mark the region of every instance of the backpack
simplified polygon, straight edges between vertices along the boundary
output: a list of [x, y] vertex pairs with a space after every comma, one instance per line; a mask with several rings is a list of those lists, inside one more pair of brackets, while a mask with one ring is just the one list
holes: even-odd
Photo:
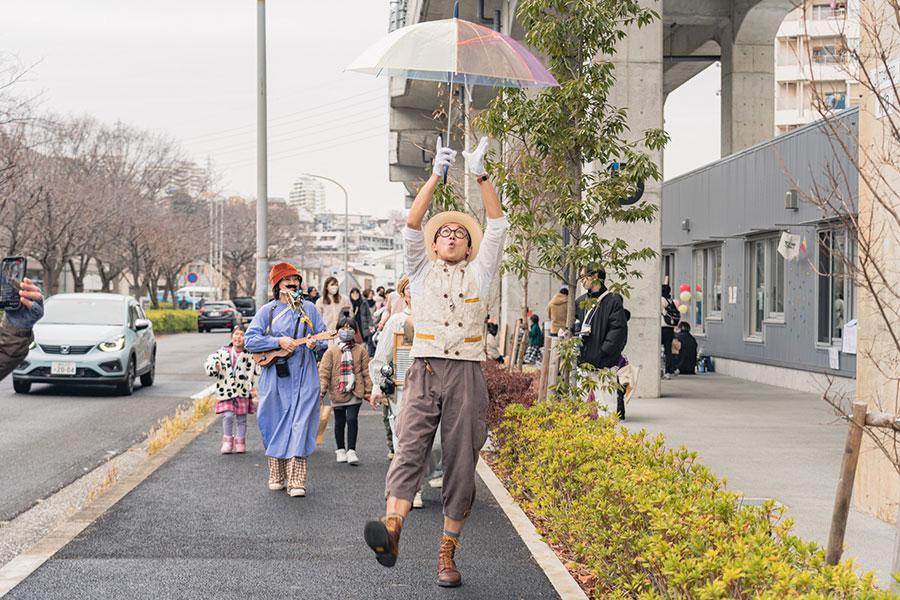
[[666, 306], [663, 318], [667, 326], [677, 326], [681, 319], [681, 315], [674, 302], [670, 300]]

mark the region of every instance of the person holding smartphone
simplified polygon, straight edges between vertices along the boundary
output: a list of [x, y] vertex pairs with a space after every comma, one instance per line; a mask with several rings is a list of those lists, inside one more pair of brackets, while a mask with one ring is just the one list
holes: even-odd
[[43, 298], [40, 288], [27, 278], [23, 278], [18, 290], [19, 303], [17, 308], [5, 308], [0, 328], [0, 380], [2, 380], [18, 366], [25, 357], [34, 338], [32, 329], [34, 325], [43, 315]]

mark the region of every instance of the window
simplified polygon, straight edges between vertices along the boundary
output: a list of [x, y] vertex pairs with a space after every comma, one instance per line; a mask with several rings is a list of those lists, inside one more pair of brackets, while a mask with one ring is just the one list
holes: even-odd
[[689, 309], [692, 316], [692, 327], [699, 333], [704, 333], [704, 323], [709, 319], [722, 319], [722, 246], [697, 249], [693, 253], [693, 283]]
[[777, 252], [778, 238], [773, 237], [749, 241], [746, 246], [747, 298], [747, 312], [746, 333], [748, 337], [762, 338], [764, 322], [784, 322], [784, 279], [785, 267], [783, 257]]
[[667, 284], [674, 288], [675, 286], [675, 274], [674, 265], [675, 257], [674, 253], [664, 253], [662, 256], [662, 283]]
[[835, 345], [841, 343], [843, 326], [850, 320], [855, 319], [855, 290], [850, 278], [851, 271], [848, 267], [855, 259], [855, 240], [846, 228], [831, 228], [818, 231], [818, 241], [817, 314], [817, 340], [820, 344]]
[[768, 264], [767, 273], [768, 273], [766, 295], [768, 302], [766, 306], [766, 320], [777, 321], [784, 321], [784, 292], [785, 270], [785, 260], [777, 251], [779, 238], [771, 238], [766, 241], [766, 252]]

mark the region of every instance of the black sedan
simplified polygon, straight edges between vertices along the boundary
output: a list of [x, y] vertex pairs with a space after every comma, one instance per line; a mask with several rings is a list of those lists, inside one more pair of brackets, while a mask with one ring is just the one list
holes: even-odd
[[215, 328], [224, 328], [229, 330], [233, 330], [235, 326], [241, 325], [242, 321], [241, 314], [232, 301], [214, 301], [208, 302], [198, 311], [198, 330], [200, 333], [211, 330]]

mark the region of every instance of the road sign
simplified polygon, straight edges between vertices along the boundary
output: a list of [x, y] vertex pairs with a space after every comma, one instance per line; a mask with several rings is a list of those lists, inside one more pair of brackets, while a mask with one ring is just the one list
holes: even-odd
[[196, 283], [198, 280], [198, 276], [195, 272], [190, 272], [187, 276], [187, 281], [190, 283]]

